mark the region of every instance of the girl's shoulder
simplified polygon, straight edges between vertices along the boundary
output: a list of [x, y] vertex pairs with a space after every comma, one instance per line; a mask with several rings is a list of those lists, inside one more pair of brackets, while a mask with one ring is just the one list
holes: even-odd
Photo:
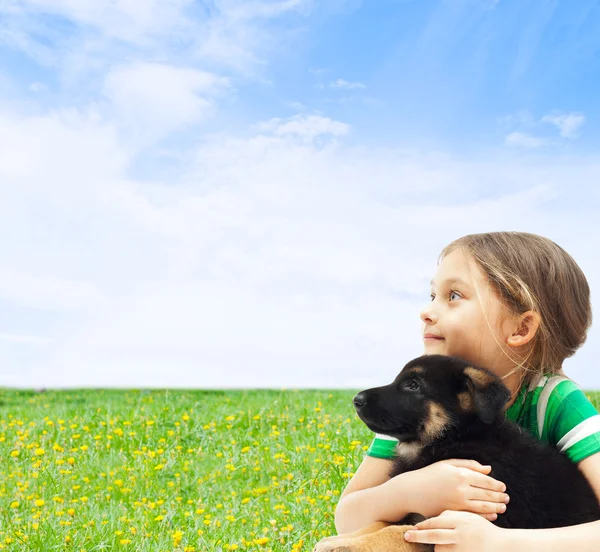
[[540, 439], [550, 443], [571, 458], [573, 462], [578, 462], [593, 453], [600, 451], [600, 416], [594, 403], [595, 399], [584, 392], [578, 384], [563, 373], [557, 374], [544, 374], [534, 379], [528, 386], [520, 418], [528, 425], [530, 430]]

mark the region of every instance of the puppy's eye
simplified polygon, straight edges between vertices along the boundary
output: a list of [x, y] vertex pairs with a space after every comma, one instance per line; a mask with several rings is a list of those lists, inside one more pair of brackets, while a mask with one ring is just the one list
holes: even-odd
[[416, 380], [409, 380], [405, 385], [406, 388], [412, 391], [418, 390], [420, 386], [418, 381]]

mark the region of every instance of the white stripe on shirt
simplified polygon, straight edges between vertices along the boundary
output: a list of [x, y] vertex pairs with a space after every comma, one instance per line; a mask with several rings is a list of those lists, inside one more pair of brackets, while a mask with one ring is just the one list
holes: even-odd
[[595, 433], [600, 432], [600, 414], [597, 414], [583, 421], [573, 428], [566, 434], [563, 437], [557, 444], [557, 448], [562, 452], [568, 449], [575, 444], [587, 437]]
[[549, 378], [542, 391], [540, 394], [537, 405], [537, 417], [539, 436], [540, 440], [542, 437], [547, 407], [552, 391], [562, 382], [567, 380], [568, 378], [561, 376], [554, 376]]
[[543, 387], [548, 379], [548, 377], [546, 376], [541, 376], [538, 380], [534, 379], [530, 384], [528, 388], [529, 393], [535, 389], [535, 388], [539, 387]]
[[381, 434], [377, 434], [376, 432], [375, 437], [383, 440], [387, 440], [398, 441], [398, 439], [387, 435]]

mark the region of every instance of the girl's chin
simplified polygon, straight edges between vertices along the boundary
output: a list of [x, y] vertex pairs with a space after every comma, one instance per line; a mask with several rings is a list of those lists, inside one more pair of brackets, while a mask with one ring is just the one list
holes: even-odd
[[435, 349], [437, 351], [441, 350], [440, 349], [445, 347], [445, 340], [431, 339], [428, 339], [424, 340], [424, 349], [426, 352], [431, 349]]

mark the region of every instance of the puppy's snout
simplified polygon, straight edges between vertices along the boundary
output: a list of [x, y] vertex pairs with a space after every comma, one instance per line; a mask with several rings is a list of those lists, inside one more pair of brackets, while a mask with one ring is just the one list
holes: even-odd
[[366, 405], [367, 402], [366, 397], [363, 393], [359, 393], [354, 397], [353, 402], [354, 406], [358, 409], [359, 408], [361, 408]]

